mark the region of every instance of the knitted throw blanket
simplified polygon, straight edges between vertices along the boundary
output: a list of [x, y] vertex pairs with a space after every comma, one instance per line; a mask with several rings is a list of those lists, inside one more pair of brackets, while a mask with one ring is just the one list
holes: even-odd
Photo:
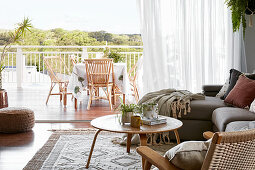
[[159, 91], [151, 92], [142, 97], [142, 99], [138, 102], [139, 106], [140, 104], [153, 103], [158, 103], [158, 110], [160, 115], [168, 116], [170, 117], [177, 118], [177, 117], [181, 118], [182, 115], [185, 115], [191, 111], [190, 104], [191, 100], [204, 100], [205, 96], [204, 95], [199, 93], [195, 94], [192, 93], [186, 90], [166, 89], [164, 89]]

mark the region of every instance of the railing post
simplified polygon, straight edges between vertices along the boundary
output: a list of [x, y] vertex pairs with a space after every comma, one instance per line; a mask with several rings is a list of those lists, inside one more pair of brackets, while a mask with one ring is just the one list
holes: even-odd
[[87, 49], [88, 48], [84, 47], [82, 53], [82, 59], [88, 59], [88, 56]]
[[17, 47], [16, 60], [16, 71], [17, 87], [20, 87], [18, 88], [22, 87], [23, 77], [24, 68], [25, 64], [25, 57], [23, 56], [22, 49], [21, 47]]

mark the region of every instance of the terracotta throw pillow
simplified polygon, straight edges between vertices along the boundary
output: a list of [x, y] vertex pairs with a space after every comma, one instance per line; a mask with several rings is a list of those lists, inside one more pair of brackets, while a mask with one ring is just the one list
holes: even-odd
[[221, 99], [225, 100], [224, 99], [227, 97], [230, 92], [234, 87], [240, 75], [245, 74], [245, 76], [249, 78], [250, 79], [251, 79], [255, 80], [255, 74], [245, 73], [243, 73], [235, 69], [231, 69], [230, 72], [229, 83], [226, 91], [224, 95], [223, 97], [222, 95]]
[[250, 105], [253, 101], [255, 97], [255, 80], [250, 79], [248, 78], [244, 75], [240, 75], [238, 80], [236, 84], [232, 90], [230, 92], [227, 97], [224, 101], [235, 106], [242, 108], [250, 107]]

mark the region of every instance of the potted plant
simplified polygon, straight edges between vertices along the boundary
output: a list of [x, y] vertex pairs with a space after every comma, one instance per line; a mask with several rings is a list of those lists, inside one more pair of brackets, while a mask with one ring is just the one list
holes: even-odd
[[8, 106], [7, 99], [7, 94], [5, 90], [3, 89], [2, 88], [2, 72], [5, 68], [4, 63], [6, 54], [10, 49], [12, 44], [16, 43], [21, 40], [21, 39], [25, 37], [27, 31], [30, 31], [31, 26], [32, 28], [31, 20], [28, 18], [24, 18], [22, 22], [17, 24], [18, 25], [14, 32], [10, 32], [9, 36], [10, 36], [9, 40], [6, 42], [3, 48], [0, 59], [0, 93], [1, 99], [4, 98], [4, 100], [1, 100], [0, 104], [0, 108], [2, 107], [6, 107]]
[[120, 122], [123, 124], [132, 122], [131, 121], [131, 116], [135, 114], [133, 113], [136, 112], [138, 107], [137, 105], [133, 104], [124, 104], [122, 103], [119, 107], [119, 111], [121, 111], [122, 115], [121, 113], [121, 117]]
[[156, 103], [146, 103], [148, 104], [143, 104], [142, 106], [143, 112], [143, 116], [149, 119], [154, 119], [158, 117], [158, 104]]
[[111, 52], [109, 48], [106, 48], [104, 51], [104, 56], [102, 57], [106, 58], [110, 58], [113, 59], [114, 64], [115, 63], [119, 63], [124, 61], [124, 57], [122, 57], [120, 53], [112, 51]]
[[[238, 31], [241, 24], [242, 24], [243, 29], [243, 33], [245, 37], [246, 21], [245, 14], [253, 16], [251, 15], [255, 14], [255, 1], [253, 0], [226, 0], [226, 5], [231, 8], [232, 14], [232, 18], [233, 30], [234, 32]], [[252, 22], [252, 20], [249, 21]]]

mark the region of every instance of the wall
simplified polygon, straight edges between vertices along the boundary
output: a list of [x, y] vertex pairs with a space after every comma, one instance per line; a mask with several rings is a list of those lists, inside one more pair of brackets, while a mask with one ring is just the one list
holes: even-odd
[[247, 19], [247, 24], [245, 40], [245, 48], [247, 64], [247, 71], [251, 73], [251, 72], [255, 72], [255, 16], [253, 16], [253, 27], [249, 27], [249, 17], [245, 18]]

